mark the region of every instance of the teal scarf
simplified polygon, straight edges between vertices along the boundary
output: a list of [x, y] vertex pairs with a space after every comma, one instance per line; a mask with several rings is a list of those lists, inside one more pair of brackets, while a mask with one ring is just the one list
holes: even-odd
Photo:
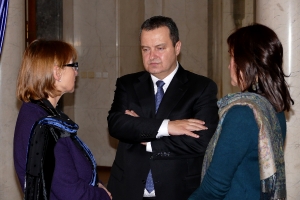
[[222, 124], [226, 115], [226, 114], [231, 107], [237, 105], [248, 106], [252, 109], [259, 129], [258, 140], [258, 152], [261, 186], [261, 200], [268, 199], [286, 199], [285, 166], [283, 148], [283, 141], [279, 122], [276, 116], [276, 112], [268, 100], [262, 96], [254, 93], [244, 92], [246, 93], [241, 93], [229, 94], [218, 101], [220, 119], [216, 131], [207, 148], [203, 163], [202, 172], [202, 181], [212, 159], [216, 145], [222, 129]]

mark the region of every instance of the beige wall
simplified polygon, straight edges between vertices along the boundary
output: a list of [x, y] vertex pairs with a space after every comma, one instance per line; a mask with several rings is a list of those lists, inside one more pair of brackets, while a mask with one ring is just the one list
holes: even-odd
[[233, 87], [230, 83], [231, 78], [228, 70], [229, 60], [229, 56], [227, 42], [227, 38], [236, 28], [240, 26], [245, 26], [254, 22], [255, 16], [254, 10], [255, 0], [239, 0], [245, 8], [244, 12], [243, 17], [239, 18], [239, 22], [237, 27], [235, 23], [234, 12], [233, 0], [214, 0], [208, 1], [209, 3], [208, 37], [209, 42], [206, 51], [208, 51], [208, 76], [214, 80], [217, 84], [219, 89], [218, 96], [220, 98], [225, 95], [229, 93], [239, 92], [239, 87]]
[[14, 169], [13, 160], [13, 134], [20, 102], [17, 101], [15, 93], [16, 89], [16, 80], [22, 56], [25, 46], [25, 22], [24, 18], [25, 14], [25, 6], [24, 1], [18, 0], [10, 0], [9, 3], [8, 16], [5, 36], [4, 43], [0, 60], [0, 133], [0, 200], [16, 200], [21, 199], [21, 195], [19, 191], [19, 184], [17, 184], [17, 180]]
[[[234, 12], [233, 10], [234, 8], [232, 4], [232, 0], [222, 0], [222, 28], [221, 30], [222, 34], [221, 44], [223, 44], [217, 47], [222, 48], [222, 53], [218, 55], [223, 57], [222, 58], [222, 65], [221, 69], [222, 73], [221, 78], [222, 82], [220, 91], [220, 97], [225, 95], [229, 93], [238, 92], [240, 91], [238, 87], [233, 87], [230, 83], [231, 78], [228, 70], [229, 60], [229, 56], [227, 42], [227, 38], [238, 26], [235, 25], [234, 20]], [[238, 1], [244, 2], [245, 7], [245, 11], [244, 16], [241, 20], [239, 26], [245, 26], [250, 24], [254, 22], [254, 0], [240, 0]]]
[[[117, 43], [117, 16], [116, 11], [117, 1], [95, 0], [84, 1], [78, 0], [73, 0], [73, 33], [71, 30], [68, 34], [73, 34], [74, 45], [78, 52], [79, 74], [77, 81], [77, 87], [75, 92], [74, 105], [74, 119], [79, 125], [79, 137], [88, 145], [95, 156], [98, 165], [105, 166], [109, 166], [112, 164], [115, 152], [116, 141], [109, 137], [106, 119], [113, 95], [114, 89], [114, 84], [119, 72], [117, 52], [118, 48]], [[63, 9], [69, 9], [68, 6]]]

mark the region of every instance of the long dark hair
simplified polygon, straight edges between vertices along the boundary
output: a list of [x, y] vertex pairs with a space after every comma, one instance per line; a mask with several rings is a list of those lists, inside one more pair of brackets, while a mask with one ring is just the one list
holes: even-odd
[[[288, 86], [285, 80], [286, 76], [283, 71], [283, 47], [275, 32], [266, 26], [259, 24], [253, 24], [239, 29], [233, 33], [226, 39], [229, 47], [229, 51], [233, 57], [235, 62], [236, 75], [238, 84], [242, 88], [242, 92], [246, 91], [259, 93], [260, 94], [267, 98], [274, 107], [277, 112], [290, 110], [292, 104], [294, 103], [289, 92]], [[258, 88], [252, 89], [252, 84], [257, 85], [258, 83]]]

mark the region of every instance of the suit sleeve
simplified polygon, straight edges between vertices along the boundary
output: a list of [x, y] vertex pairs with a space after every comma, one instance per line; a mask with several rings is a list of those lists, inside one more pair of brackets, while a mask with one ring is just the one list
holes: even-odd
[[181, 157], [179, 156], [188, 157], [193, 157], [206, 154], [205, 153], [206, 148], [211, 138], [215, 131], [218, 121], [218, 116], [217, 97], [216, 99], [217, 91], [217, 87], [215, 83], [211, 81], [206, 82], [202, 89], [194, 90], [196, 94], [192, 95], [197, 95], [197, 99], [193, 103], [189, 102], [190, 106], [184, 110], [193, 110], [192, 115], [185, 117], [188, 118], [193, 118], [205, 121], [205, 125], [209, 128], [206, 130], [195, 132], [201, 136], [197, 139], [186, 135], [178, 136], [163, 137], [151, 142], [154, 158], [166, 152], [170, 157]]
[[[108, 121], [109, 133], [111, 136], [121, 141], [129, 143], [135, 143], [148, 142], [155, 139], [159, 128], [163, 120], [164, 119], [147, 118], [143, 117], [140, 110], [139, 110], [138, 106], [134, 107], [128, 106], [136, 104], [131, 96], [134, 95], [134, 91], [131, 90], [131, 86], [126, 85], [124, 80], [122, 83], [122, 79], [118, 78], [117, 80], [115, 94], [113, 102], [107, 118]], [[140, 117], [133, 117], [125, 114], [125, 110], [130, 109], [135, 111]]]

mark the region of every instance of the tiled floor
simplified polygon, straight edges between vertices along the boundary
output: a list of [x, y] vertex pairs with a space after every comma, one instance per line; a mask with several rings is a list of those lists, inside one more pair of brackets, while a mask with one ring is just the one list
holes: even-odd
[[104, 186], [107, 186], [108, 181], [110, 174], [111, 167], [97, 166], [98, 176], [99, 180], [101, 180]]

